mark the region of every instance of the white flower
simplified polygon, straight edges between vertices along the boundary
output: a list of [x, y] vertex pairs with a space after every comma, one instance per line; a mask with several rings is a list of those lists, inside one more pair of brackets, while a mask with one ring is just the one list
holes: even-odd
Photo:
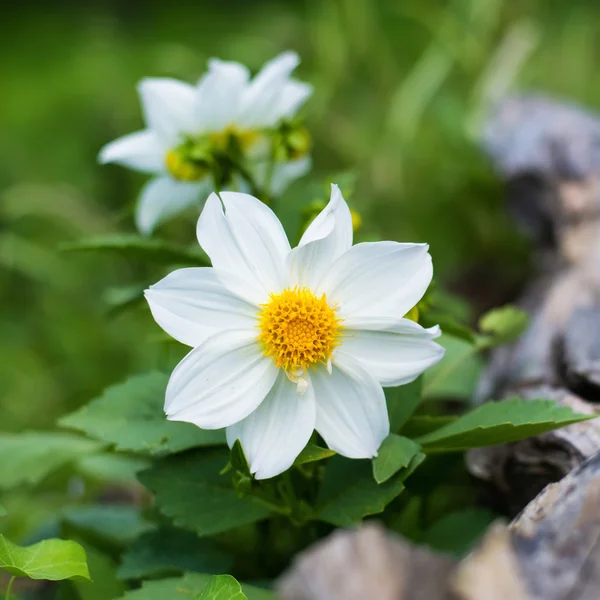
[[407, 384], [442, 357], [444, 350], [431, 340], [440, 334], [438, 326], [427, 330], [403, 316], [420, 300], [432, 279], [432, 263], [427, 244], [405, 244], [385, 241], [352, 245], [351, 213], [337, 186], [332, 186], [331, 201], [304, 233], [297, 248], [291, 249], [283, 228], [272, 210], [250, 195], [230, 192], [211, 194], [197, 223], [198, 240], [211, 259], [214, 267], [178, 269], [145, 292], [155, 321], [172, 337], [194, 348], [173, 371], [167, 388], [165, 410], [170, 420], [189, 422], [206, 429], [226, 428], [229, 445], [239, 438], [257, 479], [270, 478], [289, 468], [316, 429], [331, 449], [350, 458], [374, 457], [390, 429], [383, 387]]
[[[203, 201], [215, 186], [208, 169], [201, 166], [201, 161], [189, 159], [185, 146], [202, 135], [213, 145], [226, 145], [229, 136], [234, 136], [242, 149], [254, 162], [253, 172], [264, 181], [267, 170], [265, 162], [270, 151], [261, 133], [266, 128], [274, 127], [284, 119], [290, 119], [312, 93], [312, 86], [294, 80], [289, 76], [299, 63], [298, 55], [287, 51], [266, 64], [251, 81], [248, 69], [239, 63], [210, 59], [208, 71], [196, 86], [169, 78], [151, 78], [142, 80], [138, 88], [147, 128], [109, 143], [99, 152], [100, 163], [118, 163], [139, 171], [156, 175], [142, 190], [136, 213], [136, 225], [142, 233], [149, 234], [160, 223], [192, 205]], [[290, 182], [306, 173], [310, 167], [309, 156], [277, 164], [272, 174], [269, 193], [280, 194]]]

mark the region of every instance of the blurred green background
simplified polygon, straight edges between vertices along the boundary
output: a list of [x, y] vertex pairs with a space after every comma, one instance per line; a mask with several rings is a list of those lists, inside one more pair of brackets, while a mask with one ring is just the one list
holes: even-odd
[[[456, 0], [444, 2], [428, 0], [186, 1], [38, 1], [5, 4], [0, 40], [0, 382], [0, 430], [50, 428], [58, 416], [89, 400], [111, 382], [164, 363], [175, 350], [164, 346], [144, 307], [111, 314], [110, 301], [119, 286], [145, 285], [162, 277], [164, 267], [119, 257], [60, 252], [60, 244], [103, 232], [132, 231], [132, 207], [143, 178], [118, 166], [99, 167], [95, 157], [102, 144], [142, 126], [135, 85], [143, 76], [170, 76], [196, 81], [210, 56], [242, 61], [255, 68], [284, 49], [297, 49], [303, 61], [296, 75], [314, 84], [316, 92], [305, 111], [315, 141], [313, 180], [348, 170], [356, 171], [359, 180], [351, 203], [363, 214], [365, 234], [404, 241], [429, 241], [439, 282], [469, 300], [476, 311], [510, 299], [527, 273], [528, 245], [514, 230], [502, 202], [502, 187], [477, 145], [477, 131], [491, 102], [512, 90], [534, 89], [600, 106], [600, 80], [594, 77], [599, 38], [600, 6], [597, 2], [550, 0]], [[193, 242], [193, 218], [183, 218], [158, 233], [185, 244]], [[289, 198], [312, 200], [302, 180], [289, 193]]]

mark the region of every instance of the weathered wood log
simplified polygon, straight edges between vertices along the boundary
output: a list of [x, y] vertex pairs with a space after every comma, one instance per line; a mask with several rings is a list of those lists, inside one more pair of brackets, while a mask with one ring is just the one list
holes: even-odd
[[600, 597], [600, 454], [596, 454], [559, 482], [548, 485], [509, 527], [501, 524], [492, 525], [477, 548], [461, 562], [425, 549], [414, 546], [370, 523], [357, 531], [340, 531], [299, 556], [293, 566], [279, 581], [278, 590], [282, 600], [595, 600]]
[[[579, 108], [538, 97], [521, 97], [507, 100], [500, 105], [485, 129], [484, 146], [500, 174], [507, 182], [507, 202], [518, 223], [532, 236], [537, 248], [537, 271], [517, 303], [530, 314], [530, 326], [517, 342], [492, 351], [489, 366], [478, 387], [477, 400], [481, 402], [517, 394], [527, 398], [550, 397], [581, 412], [597, 412], [600, 398], [600, 118]], [[516, 444], [471, 452], [468, 457], [469, 469], [493, 488], [498, 508], [513, 514], [524, 506], [546, 483], [557, 480], [600, 449], [600, 423], [593, 420]]]

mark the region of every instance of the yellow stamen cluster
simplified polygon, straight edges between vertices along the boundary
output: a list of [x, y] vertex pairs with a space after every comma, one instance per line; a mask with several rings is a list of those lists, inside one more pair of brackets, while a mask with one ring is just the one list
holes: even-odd
[[165, 158], [165, 164], [171, 175], [175, 178], [182, 181], [191, 182], [198, 181], [204, 178], [209, 174], [209, 170], [204, 166], [187, 158], [183, 152], [178, 149], [167, 151]]
[[342, 327], [334, 309], [328, 305], [325, 294], [319, 298], [306, 288], [289, 288], [278, 294], [272, 294], [269, 302], [262, 306], [262, 310], [259, 316], [259, 325], [260, 331], [259, 340], [263, 348], [265, 356], [271, 356], [277, 366], [284, 369], [291, 378], [299, 375], [309, 367], [319, 363], [327, 364], [331, 357], [334, 348], [339, 345]]
[[235, 138], [241, 149], [245, 151], [257, 141], [260, 135], [257, 131], [251, 130], [243, 130], [239, 129], [233, 125], [229, 125], [222, 131], [211, 133], [209, 137], [210, 141], [214, 148], [223, 151], [227, 149], [230, 138]]

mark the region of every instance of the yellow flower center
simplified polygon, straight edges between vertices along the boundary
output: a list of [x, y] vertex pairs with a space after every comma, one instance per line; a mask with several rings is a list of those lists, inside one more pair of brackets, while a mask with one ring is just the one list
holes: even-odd
[[210, 141], [214, 148], [223, 151], [227, 149], [231, 138], [235, 138], [236, 141], [241, 149], [245, 151], [257, 141], [260, 135], [257, 131], [251, 130], [242, 130], [233, 125], [229, 125], [221, 131], [212, 133], [209, 136]]
[[207, 167], [186, 157], [184, 153], [179, 149], [175, 149], [167, 152], [165, 158], [165, 163], [168, 170], [174, 178], [182, 181], [191, 182], [197, 181], [206, 177], [210, 171]]
[[308, 368], [318, 363], [328, 364], [334, 348], [339, 345], [342, 329], [341, 322], [334, 309], [330, 307], [324, 294], [319, 298], [308, 288], [289, 288], [278, 294], [272, 294], [269, 302], [263, 305], [259, 317], [260, 334], [258, 338], [263, 347], [265, 356], [271, 356], [277, 366], [283, 368], [291, 379], [301, 376]]

